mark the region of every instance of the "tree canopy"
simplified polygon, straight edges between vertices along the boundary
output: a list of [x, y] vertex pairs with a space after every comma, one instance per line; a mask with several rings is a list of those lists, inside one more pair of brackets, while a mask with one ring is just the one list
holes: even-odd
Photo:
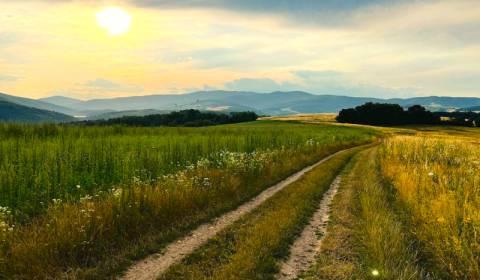
[[358, 124], [381, 125], [395, 125], [418, 124], [440, 124], [440, 117], [427, 110], [423, 107], [419, 105], [410, 106], [406, 112], [399, 104], [374, 103], [370, 102], [358, 107], [341, 110], [337, 118], [337, 122]]
[[80, 122], [81, 124], [92, 125], [116, 125], [139, 126], [147, 127], [160, 126], [179, 126], [194, 127], [214, 125], [247, 122], [256, 120], [259, 116], [253, 112], [236, 112], [226, 113], [204, 112], [191, 109], [189, 110], [185, 110], [163, 114], [158, 114], [143, 116], [127, 116], [105, 120], [85, 121]]

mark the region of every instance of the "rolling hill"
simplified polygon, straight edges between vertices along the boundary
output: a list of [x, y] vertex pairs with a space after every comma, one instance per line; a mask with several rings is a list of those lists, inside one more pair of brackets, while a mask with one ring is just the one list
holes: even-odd
[[52, 97], [42, 98], [37, 100], [44, 102], [58, 106], [65, 107], [76, 106], [74, 105], [83, 101], [81, 100], [68, 97], [60, 96], [50, 96]]
[[35, 123], [50, 122], [67, 122], [76, 120], [73, 117], [63, 114], [51, 111], [44, 110], [36, 108], [33, 108], [2, 100], [0, 100], [0, 121], [15, 122]]
[[32, 99], [14, 96], [3, 93], [0, 93], [0, 101], [4, 101], [9, 102], [28, 107], [33, 108], [41, 109], [42, 110], [53, 111], [68, 115], [75, 115], [75, 110], [67, 107], [60, 106], [39, 100]]
[[133, 116], [140, 117], [150, 115], [163, 114], [171, 112], [169, 111], [165, 111], [150, 109], [142, 109], [144, 110], [139, 110], [119, 111], [115, 111], [103, 113], [86, 117], [85, 120], [100, 120], [104, 119], [105, 120], [112, 119], [129, 116]]
[[68, 97], [54, 96], [37, 100], [22, 98], [4, 94], [0, 94], [0, 99], [23, 106], [62, 113], [87, 119], [105, 119], [126, 116], [144, 115], [150, 112], [166, 112], [193, 109], [204, 111], [229, 112], [237, 111], [252, 111], [262, 115], [284, 115], [314, 113], [336, 113], [342, 109], [354, 107], [368, 102], [389, 103], [395, 103], [405, 107], [417, 104], [425, 107], [431, 111], [454, 111], [463, 108], [473, 108], [480, 105], [480, 98], [464, 97], [440, 97], [436, 96], [426, 97], [385, 99], [364, 97], [354, 97], [334, 95], [318, 95], [300, 91], [263, 93], [234, 91], [200, 91], [186, 94], [176, 94], [137, 96], [124, 97], [105, 99], [94, 99], [85, 101]]
[[166, 111], [193, 109], [211, 111], [253, 111], [260, 114], [275, 115], [284, 115], [302, 113], [334, 113], [346, 108], [357, 106], [367, 102], [396, 103], [406, 107], [416, 104], [422, 105], [433, 111], [442, 111], [453, 110], [465, 107], [480, 105], [480, 98], [448, 97], [421, 97], [402, 99], [386, 99], [363, 97], [355, 97], [332, 95], [317, 95], [299, 91], [287, 92], [258, 93], [252, 92], [211, 91], [202, 91], [185, 94], [176, 94], [137, 96], [82, 101], [68, 98], [57, 97], [47, 98], [41, 100], [55, 102], [78, 112], [90, 111], [87, 115], [91, 116], [95, 115], [91, 111], [135, 111], [148, 109]]

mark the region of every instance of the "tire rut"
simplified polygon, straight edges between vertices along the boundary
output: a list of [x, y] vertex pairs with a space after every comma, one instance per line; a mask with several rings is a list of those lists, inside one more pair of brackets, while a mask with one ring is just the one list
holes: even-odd
[[276, 279], [281, 280], [286, 280], [297, 279], [301, 273], [307, 270], [314, 264], [317, 255], [321, 250], [322, 241], [327, 233], [327, 227], [330, 216], [330, 209], [332, 201], [338, 190], [342, 178], [338, 175], [331, 185], [328, 191], [323, 195], [318, 208], [310, 220], [309, 224], [304, 229], [300, 236], [295, 241], [290, 248], [290, 256], [286, 261], [282, 262], [280, 272], [276, 275]]
[[224, 214], [218, 218], [209, 223], [203, 224], [186, 236], [168, 245], [159, 253], [151, 255], [144, 259], [133, 264], [119, 280], [151, 280], [156, 279], [162, 274], [171, 266], [181, 261], [195, 250], [204, 244], [222, 230], [229, 226], [259, 206], [268, 199], [287, 186], [301, 178], [304, 174], [333, 157], [355, 148], [353, 148], [342, 150], [326, 157], [316, 163], [305, 168], [299, 171], [280, 182], [270, 187], [251, 200], [245, 203], [234, 210]]

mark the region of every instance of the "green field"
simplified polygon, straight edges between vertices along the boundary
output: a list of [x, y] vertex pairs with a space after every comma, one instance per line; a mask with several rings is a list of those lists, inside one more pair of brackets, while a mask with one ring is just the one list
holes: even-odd
[[379, 133], [368, 129], [261, 121], [252, 123], [204, 128], [137, 128], [115, 127], [77, 127], [54, 125], [25, 125], [5, 124], [0, 126], [0, 205], [6, 208], [1, 217], [5, 226], [0, 254], [1, 273], [7, 277], [40, 278], [68, 276], [108, 274], [127, 264], [129, 259], [140, 257], [156, 250], [165, 243], [200, 223], [238, 205], [289, 174], [338, 150], [369, 142]]
[[338, 151], [361, 146], [336, 155], [300, 177], [230, 224], [167, 268], [159, 279], [276, 279], [282, 263], [290, 257], [290, 247], [306, 226], [333, 180], [339, 175], [342, 179], [330, 210], [331, 216], [326, 235], [317, 235], [322, 244], [312, 263], [305, 263], [300, 277], [306, 279], [478, 279], [480, 275], [480, 206], [478, 130], [469, 128], [435, 127], [378, 128], [318, 122], [303, 123], [290, 120], [284, 122], [267, 120], [241, 124], [199, 128], [82, 127], [63, 125], [32, 125], [0, 124], [0, 279], [113, 279], [140, 263], [143, 258], [161, 251], [180, 238], [187, 238], [194, 229], [237, 208], [286, 177]]
[[39, 213], [51, 204], [53, 200], [77, 201], [84, 196], [110, 191], [114, 186], [129, 187], [139, 182], [153, 183], [165, 176], [193, 165], [202, 160], [212, 160], [216, 165], [228, 159], [230, 155], [222, 152], [240, 153], [232, 156], [252, 156], [253, 152], [257, 152], [276, 154], [297, 152], [301, 155], [307, 155], [320, 149], [334, 149], [348, 144], [352, 145], [367, 140], [371, 135], [364, 129], [355, 130], [335, 127], [322, 127], [266, 122], [260, 122], [255, 124], [238, 125], [204, 128], [142, 128], [112, 127], [82, 127], [51, 125], [41, 126], [6, 124], [0, 126], [0, 205], [10, 208], [18, 219], [24, 220]]

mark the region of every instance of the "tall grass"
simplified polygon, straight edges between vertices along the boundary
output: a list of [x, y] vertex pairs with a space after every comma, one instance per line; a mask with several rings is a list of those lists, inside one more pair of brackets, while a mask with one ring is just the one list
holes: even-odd
[[2, 140], [0, 172], [10, 179], [2, 179], [0, 187], [2, 203], [7, 206], [1, 214], [0, 251], [0, 277], [26, 279], [43, 278], [106, 278], [128, 264], [130, 259], [137, 258], [154, 251], [196, 225], [238, 205], [277, 181], [306, 165], [340, 149], [370, 141], [373, 135], [369, 130], [327, 126], [317, 126], [268, 122], [196, 129], [160, 128], [143, 129], [118, 127], [82, 128], [63, 126], [35, 126], [3, 125], [0, 130], [4, 136]]
[[440, 139], [419, 137], [396, 137], [386, 141], [381, 151], [381, 164], [384, 175], [390, 180], [396, 191], [399, 204], [406, 210], [404, 219], [410, 230], [420, 242], [425, 257], [436, 274], [442, 278], [457, 279], [480, 279], [480, 150], [478, 144], [471, 141], [459, 141], [444, 136]]
[[415, 249], [398, 218], [390, 199], [391, 191], [384, 186], [377, 164], [377, 147], [360, 153], [354, 158], [352, 167], [343, 175], [339, 191], [333, 202], [332, 211], [332, 222], [328, 227], [329, 232], [322, 246], [322, 251], [319, 255], [317, 264], [305, 275], [305, 279], [396, 279], [400, 280], [423, 279], [427, 276], [419, 266]]
[[41, 212], [56, 199], [74, 201], [85, 195], [108, 190], [114, 185], [132, 183], [136, 180], [153, 181], [162, 176], [185, 168], [189, 165], [220, 151], [243, 152], [284, 149], [307, 153], [314, 151], [318, 146], [307, 145], [307, 141], [323, 146], [337, 142], [345, 143], [364, 139], [365, 135], [358, 130], [330, 127], [321, 127], [265, 122], [257, 125], [239, 125], [204, 128], [137, 128], [115, 127], [77, 127], [54, 125], [34, 125], [0, 124], [0, 206], [9, 207], [18, 220], [24, 220]]

